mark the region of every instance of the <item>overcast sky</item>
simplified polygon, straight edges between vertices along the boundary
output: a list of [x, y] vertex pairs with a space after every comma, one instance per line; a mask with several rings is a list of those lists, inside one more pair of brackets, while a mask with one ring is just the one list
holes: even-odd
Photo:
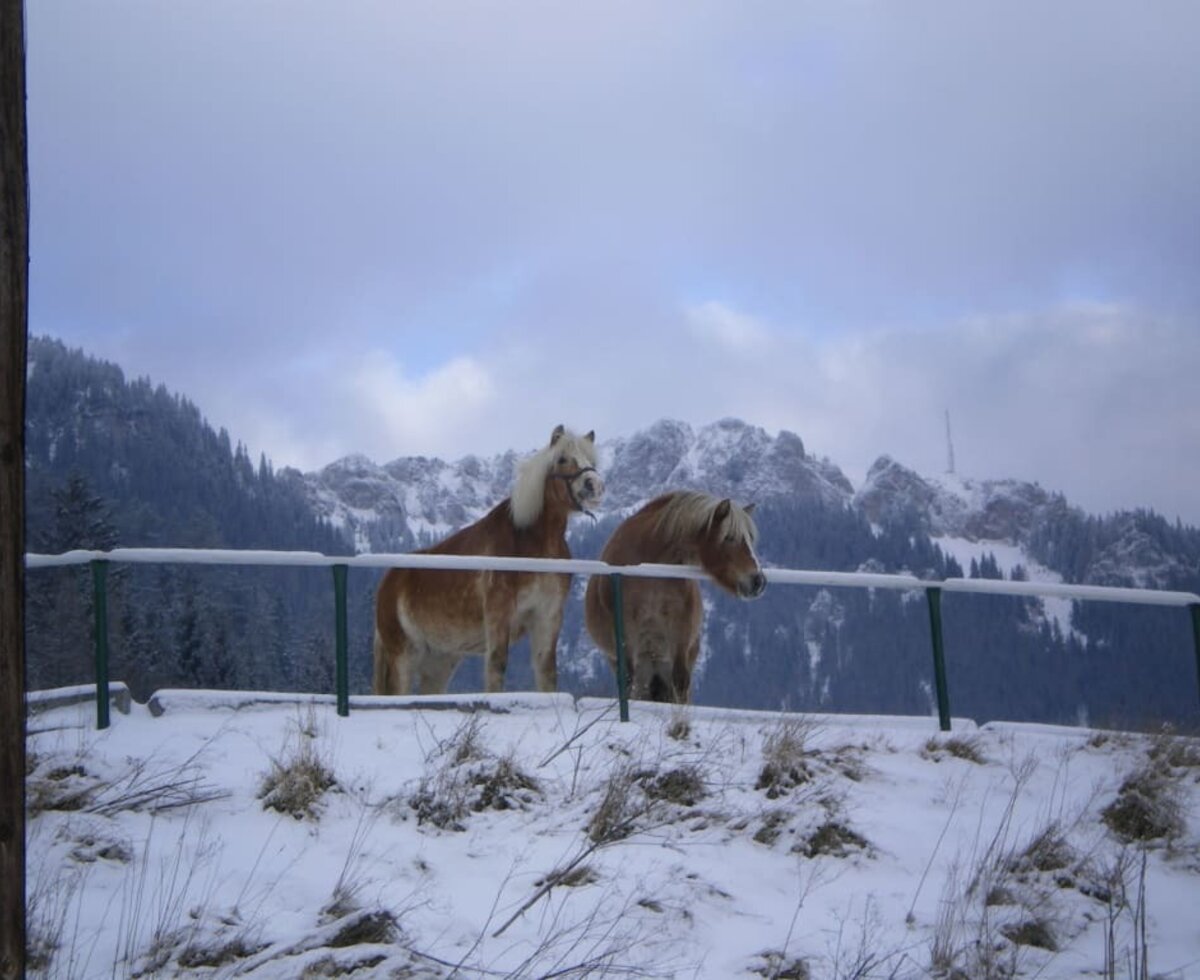
[[789, 428], [857, 481], [883, 452], [929, 475], [945, 469], [944, 410], [950, 411], [961, 475], [1034, 479], [1094, 512], [1141, 505], [1200, 523], [1200, 2], [727, 2], [481, 3], [39, 0], [27, 6], [28, 104], [32, 197], [31, 332], [57, 337], [189, 396], [210, 421], [280, 464], [311, 470], [353, 451], [381, 460], [421, 453], [445, 457], [538, 447], [558, 421], [606, 437], [630, 434], [665, 416], [701, 425], [731, 414], [774, 431]]

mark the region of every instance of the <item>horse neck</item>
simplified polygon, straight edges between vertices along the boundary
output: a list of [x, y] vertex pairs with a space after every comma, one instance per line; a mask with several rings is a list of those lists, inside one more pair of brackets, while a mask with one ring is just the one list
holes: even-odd
[[561, 480], [547, 479], [544, 489], [543, 505], [536, 519], [527, 528], [519, 529], [521, 533], [531, 536], [547, 549], [559, 542], [564, 542], [570, 513], [574, 509], [564, 484]]

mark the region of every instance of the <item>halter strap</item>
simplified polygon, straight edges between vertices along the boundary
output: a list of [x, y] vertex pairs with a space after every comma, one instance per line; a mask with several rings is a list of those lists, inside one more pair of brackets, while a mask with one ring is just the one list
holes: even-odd
[[551, 478], [564, 480], [569, 497], [574, 510], [585, 514], [596, 520], [595, 515], [585, 509], [576, 497], [573, 487], [573, 482], [581, 476], [589, 472], [597, 472], [596, 467], [588, 466], [577, 469], [574, 473], [550, 473]]

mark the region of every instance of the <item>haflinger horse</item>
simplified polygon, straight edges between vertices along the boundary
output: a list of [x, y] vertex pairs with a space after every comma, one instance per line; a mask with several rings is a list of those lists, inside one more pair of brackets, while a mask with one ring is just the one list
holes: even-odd
[[[536, 683], [540, 691], [555, 691], [557, 686], [556, 647], [571, 575], [523, 572], [394, 568], [386, 572], [376, 594], [373, 691], [378, 694], [409, 694], [416, 679], [421, 694], [444, 693], [453, 673], [466, 654], [482, 654], [485, 658], [485, 690], [502, 691], [510, 646], [528, 634]], [[559, 425], [554, 429], [548, 445], [520, 465], [512, 493], [484, 517], [419, 553], [431, 554], [571, 558], [565, 535], [572, 512], [589, 512], [603, 495], [604, 483], [597, 471], [594, 431], [579, 438]]]
[[[754, 550], [758, 532], [751, 516], [754, 504], [745, 507], [700, 492], [680, 491], [660, 495], [619, 525], [602, 551], [602, 560], [613, 565], [648, 563], [699, 565], [718, 586], [741, 599], [760, 597], [767, 583]], [[699, 586], [695, 580], [649, 578], [625, 576], [622, 580], [623, 633], [629, 671], [630, 696], [636, 699], [685, 704], [690, 701], [692, 672], [699, 653], [703, 611]], [[592, 576], [585, 594], [586, 627], [616, 672], [612, 583], [607, 576]]]

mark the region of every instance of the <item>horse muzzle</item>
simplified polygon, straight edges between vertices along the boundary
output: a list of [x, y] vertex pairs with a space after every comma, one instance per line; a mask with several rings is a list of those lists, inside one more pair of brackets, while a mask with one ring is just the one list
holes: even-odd
[[767, 582], [764, 572], [758, 571], [739, 580], [737, 589], [739, 597], [743, 599], [754, 599], [760, 597], [765, 590]]
[[604, 483], [597, 473], [589, 472], [584, 474], [572, 484], [574, 496], [582, 509], [589, 509], [600, 501], [604, 493]]

